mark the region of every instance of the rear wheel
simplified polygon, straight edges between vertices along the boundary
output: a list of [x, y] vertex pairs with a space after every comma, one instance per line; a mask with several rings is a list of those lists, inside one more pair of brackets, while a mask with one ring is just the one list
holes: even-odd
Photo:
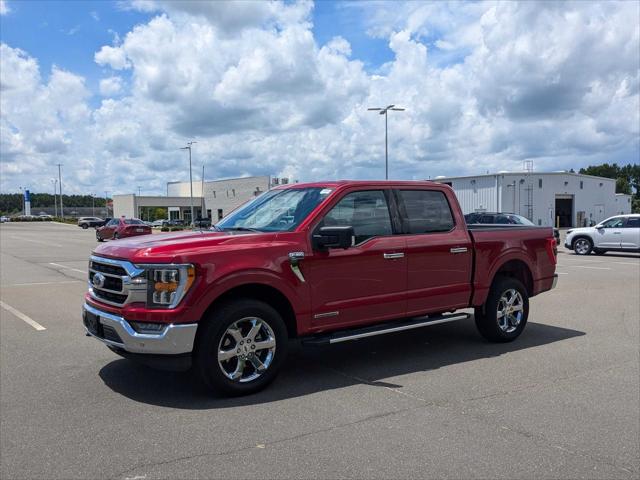
[[581, 255], [589, 255], [593, 249], [593, 244], [589, 238], [584, 237], [580, 237], [573, 242], [573, 249], [576, 254]]
[[81, 225], [82, 229], [86, 229], [84, 230], [88, 229], [88, 225], [85, 223]]
[[260, 301], [248, 299], [238, 299], [225, 304], [209, 316], [200, 327], [194, 358], [195, 371], [200, 380], [210, 389], [229, 395], [242, 395], [254, 393], [262, 389], [274, 380], [286, 357], [287, 351], [287, 332], [285, 324], [278, 312], [269, 305]]
[[481, 335], [488, 340], [494, 342], [509, 342], [515, 340], [523, 331], [527, 322], [529, 307], [529, 296], [523, 284], [515, 278], [507, 277], [499, 277], [494, 281], [484, 306], [475, 310], [475, 323]]

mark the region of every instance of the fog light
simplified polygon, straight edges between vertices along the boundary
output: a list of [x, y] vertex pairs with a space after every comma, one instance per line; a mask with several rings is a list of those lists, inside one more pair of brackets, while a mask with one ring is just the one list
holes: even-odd
[[146, 334], [159, 334], [163, 332], [167, 324], [161, 323], [141, 322], [133, 321], [129, 321], [129, 323], [132, 327], [137, 333]]

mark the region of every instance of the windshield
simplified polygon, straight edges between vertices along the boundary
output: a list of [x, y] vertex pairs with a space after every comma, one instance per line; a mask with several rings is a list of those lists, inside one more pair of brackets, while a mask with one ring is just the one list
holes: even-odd
[[290, 231], [297, 227], [315, 207], [319, 205], [333, 190], [326, 188], [315, 187], [313, 188], [293, 188], [281, 190], [272, 190], [265, 193], [240, 208], [216, 224], [216, 228], [222, 230], [254, 230], [264, 232]]
[[531, 226], [535, 226], [535, 224], [531, 221], [525, 217], [518, 215], [510, 215], [509, 217], [511, 221], [510, 223], [512, 223]]

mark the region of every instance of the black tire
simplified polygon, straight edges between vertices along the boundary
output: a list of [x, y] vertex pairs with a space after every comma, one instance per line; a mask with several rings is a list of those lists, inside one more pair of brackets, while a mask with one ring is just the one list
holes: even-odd
[[96, 239], [98, 242], [102, 242], [104, 241], [99, 234], [99, 233], [96, 229]]
[[596, 249], [594, 249], [593, 252], [597, 255], [604, 255], [606, 252], [606, 250]]
[[586, 237], [579, 237], [574, 240], [572, 244], [572, 248], [577, 255], [588, 255], [592, 252], [593, 248], [593, 243], [590, 238]]
[[86, 229], [84, 230], [88, 229], [88, 225], [85, 223], [81, 225], [82, 229]]
[[[202, 321], [199, 327], [194, 355], [194, 372], [199, 380], [210, 390], [231, 396], [248, 395], [259, 391], [264, 388], [275, 379], [286, 358], [287, 352], [288, 335], [286, 326], [279, 313], [271, 306], [261, 301], [244, 298], [240, 298], [225, 303], [218, 308]], [[244, 382], [229, 378], [223, 371], [223, 365], [228, 365], [229, 370], [238, 370], [238, 357], [219, 363], [218, 356], [219, 347], [223, 342], [231, 340], [226, 331], [231, 325], [249, 317], [259, 319], [269, 327], [275, 339], [275, 349], [272, 354], [271, 360], [266, 370], [253, 380], [249, 380], [251, 375], [247, 375]], [[244, 372], [255, 374], [259, 372], [248, 359], [246, 365], [240, 374]], [[270, 353], [265, 350], [261, 350], [261, 355]], [[266, 356], [260, 360], [266, 362]], [[236, 349], [237, 343], [230, 350]]]
[[[502, 343], [514, 341], [521, 334], [525, 327], [527, 322], [529, 310], [529, 297], [526, 289], [520, 281], [514, 278], [508, 277], [497, 277], [494, 281], [486, 301], [483, 307], [475, 309], [475, 323], [480, 334], [489, 341]], [[498, 311], [503, 304], [502, 299], [509, 291], [514, 291], [518, 292], [522, 301], [522, 314], [517, 324], [513, 330], [508, 331], [515, 326], [509, 323], [509, 318], [506, 320], [508, 328], [505, 330], [500, 324], [505, 322], [498, 319]]]
[[112, 238], [114, 240], [116, 240], [120, 238], [117, 232], [115, 232]]

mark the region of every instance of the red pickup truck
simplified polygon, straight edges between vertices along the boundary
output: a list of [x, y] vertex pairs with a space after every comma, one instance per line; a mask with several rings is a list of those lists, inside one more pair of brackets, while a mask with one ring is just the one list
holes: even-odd
[[330, 344], [467, 318], [471, 315], [455, 311], [472, 307], [478, 331], [489, 341], [506, 342], [516, 339], [526, 326], [530, 297], [555, 287], [556, 245], [551, 227], [488, 225], [467, 226], [451, 187], [433, 182], [340, 181], [289, 185], [270, 190], [230, 214], [210, 230], [135, 237], [97, 246], [89, 261], [89, 288], [83, 310], [83, 321], [87, 334], [101, 341], [117, 354], [172, 369], [193, 369], [206, 386], [231, 395], [257, 392], [275, 378], [286, 357], [288, 340], [297, 337], [304, 343]]

